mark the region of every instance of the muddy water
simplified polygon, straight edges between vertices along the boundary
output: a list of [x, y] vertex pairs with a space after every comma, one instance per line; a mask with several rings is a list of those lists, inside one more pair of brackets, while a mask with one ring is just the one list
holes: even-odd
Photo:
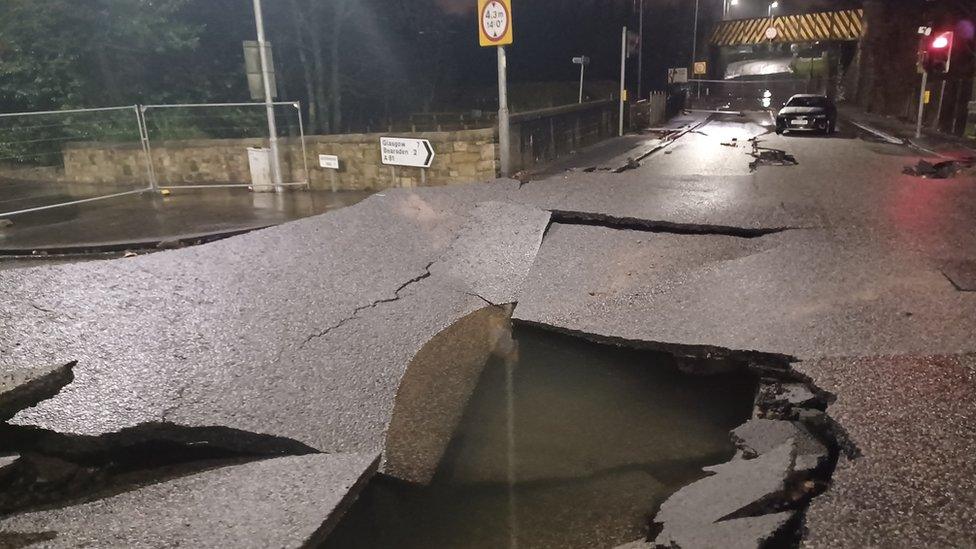
[[487, 364], [431, 482], [424, 487], [381, 476], [373, 480], [324, 545], [330, 548], [391, 548], [610, 547], [646, 536], [649, 519], [666, 496], [702, 476], [701, 467], [725, 461], [734, 453], [727, 433], [750, 415], [756, 381], [743, 374], [699, 377], [680, 374], [665, 355], [601, 345], [532, 328], [519, 328]]

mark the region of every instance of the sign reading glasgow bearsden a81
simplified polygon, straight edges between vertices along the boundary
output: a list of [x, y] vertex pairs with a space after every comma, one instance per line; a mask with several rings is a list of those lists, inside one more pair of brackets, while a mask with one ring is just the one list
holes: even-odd
[[381, 157], [384, 165], [424, 168], [430, 168], [435, 154], [429, 140], [407, 138], [383, 137], [381, 141]]

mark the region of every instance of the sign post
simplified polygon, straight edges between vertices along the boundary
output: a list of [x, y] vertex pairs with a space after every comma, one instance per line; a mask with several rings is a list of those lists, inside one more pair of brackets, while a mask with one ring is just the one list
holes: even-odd
[[584, 79], [585, 67], [590, 63], [590, 58], [585, 56], [581, 56], [579, 57], [575, 57], [572, 59], [572, 63], [580, 65], [580, 70], [579, 97], [579, 103], [582, 104], [583, 102], [583, 91]]
[[511, 159], [510, 126], [507, 87], [507, 60], [505, 46], [513, 43], [514, 33], [511, 0], [478, 0], [479, 26], [479, 42], [482, 47], [497, 47], [499, 102], [499, 140], [501, 177], [507, 177], [511, 176]]

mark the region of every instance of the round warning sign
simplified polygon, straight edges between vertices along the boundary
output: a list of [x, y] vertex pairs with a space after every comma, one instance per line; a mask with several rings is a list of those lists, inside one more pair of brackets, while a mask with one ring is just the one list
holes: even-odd
[[512, 43], [512, 20], [510, 4], [510, 0], [483, 0], [480, 12], [481, 44], [485, 46], [498, 46]]

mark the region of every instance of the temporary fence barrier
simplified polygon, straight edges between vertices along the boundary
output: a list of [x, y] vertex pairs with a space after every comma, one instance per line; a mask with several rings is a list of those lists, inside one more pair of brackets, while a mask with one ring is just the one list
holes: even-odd
[[[252, 187], [247, 149], [265, 147], [268, 140], [266, 104], [262, 103], [221, 103], [130, 106], [0, 114], [0, 218], [161, 190]], [[279, 127], [280, 161], [284, 178], [281, 187], [309, 187], [309, 171], [301, 105], [296, 102], [275, 102], [273, 106]]]
[[[252, 186], [248, 161], [248, 148], [265, 147], [269, 137], [268, 132], [266, 105], [262, 103], [220, 103], [216, 104], [166, 104], [142, 106], [140, 119], [147, 141], [147, 154], [150, 161], [150, 172], [155, 186], [162, 190], [221, 188], [246, 188]], [[275, 102], [273, 106], [277, 123], [279, 144], [279, 160], [283, 177], [282, 187], [308, 187], [310, 180], [303, 120], [300, 102]]]
[[[140, 112], [137, 106], [0, 114], [0, 218], [142, 193], [153, 189], [145, 142], [141, 131]], [[118, 167], [118, 174], [108, 182], [89, 168], [104, 159], [87, 155], [85, 150], [110, 145], [129, 145], [142, 152]]]

